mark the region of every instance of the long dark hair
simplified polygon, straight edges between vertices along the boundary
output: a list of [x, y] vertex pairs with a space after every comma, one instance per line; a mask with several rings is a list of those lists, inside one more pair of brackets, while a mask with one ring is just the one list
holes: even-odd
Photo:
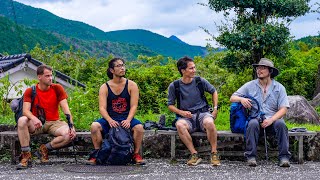
[[108, 66], [109, 66], [107, 70], [107, 76], [111, 79], [113, 79], [113, 74], [110, 70], [110, 69], [114, 69], [115, 63], [115, 62], [119, 60], [123, 62], [124, 63], [126, 62], [121, 58], [117, 58], [119, 57], [115, 58], [114, 58], [110, 60]]

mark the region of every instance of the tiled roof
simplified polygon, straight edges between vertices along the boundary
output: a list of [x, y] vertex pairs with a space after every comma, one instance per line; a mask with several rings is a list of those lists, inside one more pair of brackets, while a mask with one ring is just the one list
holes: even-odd
[[[32, 58], [31, 55], [27, 54], [17, 54], [19, 55], [1, 56], [0, 57], [0, 73], [5, 72], [19, 65], [25, 61], [28, 61], [36, 66], [39, 66], [44, 63]], [[85, 88], [86, 86], [78, 81], [56, 70], [54, 70], [55, 74], [55, 76], [75, 86], [79, 86]]]

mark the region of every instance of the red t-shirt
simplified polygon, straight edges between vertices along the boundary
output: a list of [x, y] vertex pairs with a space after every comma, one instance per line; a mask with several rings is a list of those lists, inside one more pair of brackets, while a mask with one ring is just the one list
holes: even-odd
[[[59, 84], [52, 84], [48, 90], [44, 91], [43, 91], [38, 88], [38, 83], [36, 86], [36, 96], [33, 103], [32, 110], [33, 115], [37, 116], [36, 105], [38, 104], [44, 109], [47, 121], [53, 121], [58, 120], [60, 119], [59, 114], [59, 102], [64, 99], [67, 99], [67, 95], [63, 87]], [[32, 88], [27, 88], [24, 94], [24, 102], [31, 102]]]

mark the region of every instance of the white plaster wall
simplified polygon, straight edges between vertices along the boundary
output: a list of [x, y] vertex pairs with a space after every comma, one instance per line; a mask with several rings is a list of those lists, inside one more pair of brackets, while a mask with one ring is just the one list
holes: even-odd
[[[30, 63], [26, 66], [20, 66], [13, 68], [6, 72], [0, 74], [0, 78], [7, 76], [5, 75], [9, 75], [9, 80], [11, 84], [11, 88], [6, 98], [7, 99], [13, 99], [21, 97], [24, 92], [29, 86], [25, 85], [23, 81], [25, 79], [33, 80], [37, 80], [36, 72], [36, 68], [37, 67]], [[67, 92], [68, 87], [69, 88], [73, 88], [74, 86], [65, 81], [64, 81], [59, 78], [55, 78], [55, 81], [61, 84]], [[0, 86], [4, 86], [1, 84], [0, 82]]]

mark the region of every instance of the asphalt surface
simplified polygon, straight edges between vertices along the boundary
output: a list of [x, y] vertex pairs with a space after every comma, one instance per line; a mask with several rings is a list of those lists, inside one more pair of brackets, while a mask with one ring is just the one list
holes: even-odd
[[204, 161], [197, 166], [190, 167], [185, 164], [186, 160], [180, 160], [176, 163], [172, 164], [169, 159], [147, 159], [147, 164], [143, 166], [124, 166], [120, 167], [92, 166], [85, 165], [85, 159], [80, 159], [76, 165], [74, 159], [70, 158], [58, 158], [49, 160], [52, 162], [48, 165], [43, 165], [36, 161], [31, 168], [24, 170], [15, 170], [15, 165], [11, 165], [10, 163], [0, 163], [0, 179], [6, 179], [41, 180], [51, 180], [88, 179], [140, 179], [149, 179], [153, 180], [162, 179], [168, 179], [172, 180], [177, 179], [229, 179], [236, 180], [247, 179], [266, 179], [270, 180], [274, 179], [289, 180], [291, 179], [298, 180], [302, 179], [307, 180], [319, 179], [320, 171], [320, 162], [311, 162], [309, 161], [303, 164], [292, 163], [290, 168], [281, 168], [277, 166], [276, 162], [266, 161], [258, 161], [258, 167], [250, 167], [246, 166], [245, 162], [239, 161], [232, 161], [224, 160], [221, 162], [221, 166], [215, 167], [211, 166], [208, 161]]

